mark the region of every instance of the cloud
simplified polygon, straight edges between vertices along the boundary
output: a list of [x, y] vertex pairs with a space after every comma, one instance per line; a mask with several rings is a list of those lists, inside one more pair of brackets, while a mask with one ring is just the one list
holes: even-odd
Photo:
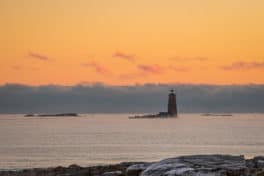
[[206, 57], [179, 57], [178, 56], [170, 58], [170, 60], [175, 60], [176, 61], [183, 62], [188, 61], [186, 62], [191, 61], [197, 61], [202, 62], [208, 60], [208, 58]]
[[188, 68], [182, 67], [171, 66], [165, 67], [166, 66], [162, 67], [158, 65], [155, 64], [151, 65], [138, 65], [137, 67], [139, 70], [139, 72], [133, 73], [120, 74], [119, 78], [124, 79], [134, 79], [136, 78], [149, 76], [149, 73], [156, 74], [160, 74], [164, 72], [164, 69], [170, 69], [176, 72], [188, 72], [189, 70]]
[[114, 57], [119, 58], [133, 62], [135, 59], [135, 55], [126, 54], [121, 52], [116, 52], [111, 56]]
[[183, 67], [169, 66], [169, 70], [170, 69], [177, 72], [185, 72], [189, 71], [189, 69], [184, 67]]
[[127, 74], [122, 74], [118, 77], [122, 79], [127, 79], [125, 80], [129, 79], [133, 79], [141, 77], [145, 76], [143, 77], [146, 77], [148, 75], [144, 73], [129, 73]]
[[55, 113], [66, 112], [89, 113], [108, 113], [112, 112], [133, 113], [140, 113], [166, 111], [167, 107], [167, 97], [169, 90], [173, 88], [176, 90], [178, 107], [180, 113], [187, 112], [194, 112], [198, 113], [209, 112], [220, 112], [224, 113], [235, 112], [264, 112], [264, 85], [229, 85], [225, 86], [209, 85], [175, 84], [151, 84], [128, 86], [109, 86], [101, 84], [78, 85], [72, 86], [30, 86], [15, 84], [7, 84], [0, 87], [0, 113]]
[[137, 64], [138, 71], [134, 73], [130, 73], [122, 74], [119, 75], [119, 78], [124, 79], [134, 79], [136, 78], [149, 76], [151, 74], [161, 74], [166, 70], [172, 70], [176, 72], [187, 72], [191, 69], [189, 69], [185, 67], [167, 66], [161, 66], [157, 64], [148, 64], [150, 65], [144, 64], [139, 64], [138, 66]]
[[90, 63], [84, 63], [80, 65], [84, 67], [89, 67], [94, 68], [97, 73], [105, 75], [103, 74], [110, 74], [110, 71], [104, 66], [98, 63], [92, 62]]
[[50, 58], [44, 55], [36, 53], [30, 52], [28, 54], [29, 57], [36, 59], [45, 61], [50, 60]]
[[230, 65], [222, 66], [220, 67], [221, 69], [229, 71], [230, 70], [242, 70], [255, 69], [264, 68], [264, 62], [248, 62], [238, 61], [240, 62], [235, 62]]
[[163, 68], [156, 64], [150, 65], [146, 65], [140, 64], [142, 65], [138, 65], [137, 68], [142, 71], [145, 72], [155, 74], [159, 74], [163, 72]]
[[10, 67], [12, 68], [12, 69], [17, 71], [24, 70], [30, 70], [35, 71], [38, 69], [36, 67], [26, 66], [15, 65]]
[[21, 70], [22, 68], [22, 67], [18, 65], [15, 65], [11, 67], [12, 69], [17, 70]]

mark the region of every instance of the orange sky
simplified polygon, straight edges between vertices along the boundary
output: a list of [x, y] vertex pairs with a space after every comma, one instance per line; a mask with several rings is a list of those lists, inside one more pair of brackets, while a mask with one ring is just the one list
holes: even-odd
[[71, 85], [81, 83], [101, 82], [113, 85], [123, 85], [139, 83], [182, 83], [231, 84], [264, 83], [264, 0], [141, 0], [0, 0], [0, 20], [1, 24], [0, 31], [0, 84], [11, 83], [20, 83], [33, 85], [54, 84]]

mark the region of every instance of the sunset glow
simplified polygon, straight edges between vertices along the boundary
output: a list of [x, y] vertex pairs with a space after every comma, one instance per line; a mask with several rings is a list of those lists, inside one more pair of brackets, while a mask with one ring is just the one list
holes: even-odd
[[41, 85], [52, 84], [69, 85], [100, 82], [112, 85], [126, 85], [150, 83], [237, 84], [259, 83], [264, 84], [264, 0], [223, 0], [219, 1], [205, 0], [201, 1], [195, 0], [42, 0], [0, 0], [0, 19], [1, 23], [0, 34], [0, 84], [13, 83], [19, 83], [33, 85]]

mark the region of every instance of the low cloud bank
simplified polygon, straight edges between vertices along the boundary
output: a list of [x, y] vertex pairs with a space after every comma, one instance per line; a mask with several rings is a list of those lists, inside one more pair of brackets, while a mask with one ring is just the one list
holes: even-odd
[[177, 93], [178, 108], [180, 112], [191, 112], [195, 113], [210, 112], [219, 112], [223, 113], [228, 112], [264, 112], [264, 85], [232, 85], [228, 86], [206, 85], [159, 85], [152, 84], [129, 86], [105, 86], [100, 84], [90, 85], [78, 85], [69, 87], [63, 86], [42, 86], [36, 87], [14, 84], [0, 85], [0, 113], [51, 113], [66, 112], [89, 113], [130, 113], [153, 112], [166, 111], [167, 101], [167, 95], [170, 89], [175, 89]]

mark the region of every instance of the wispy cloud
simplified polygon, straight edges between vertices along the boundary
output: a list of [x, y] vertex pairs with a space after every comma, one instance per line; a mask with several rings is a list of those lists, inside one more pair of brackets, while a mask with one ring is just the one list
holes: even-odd
[[21, 70], [22, 67], [18, 65], [15, 65], [11, 67], [12, 69], [17, 70]]
[[130, 54], [126, 54], [122, 52], [116, 52], [111, 56], [114, 57], [119, 58], [130, 61], [131, 62], [135, 61], [135, 55]]
[[198, 61], [201, 62], [208, 60], [208, 58], [206, 57], [180, 57], [176, 56], [169, 59], [172, 60], [173, 60], [181, 62]]
[[169, 66], [169, 70], [170, 69], [177, 72], [186, 72], [190, 70], [190, 69], [183, 67]]
[[142, 76], [146, 77], [147, 75], [143, 73], [129, 73], [125, 74], [121, 74], [119, 77], [119, 78], [124, 79], [135, 79], [140, 77], [144, 77]]
[[39, 53], [29, 52], [28, 55], [30, 57], [36, 59], [46, 61], [51, 59], [47, 56], [40, 54]]
[[98, 63], [92, 62], [90, 63], [82, 63], [81, 66], [85, 67], [89, 67], [94, 69], [97, 73], [102, 74], [110, 74], [110, 71], [104, 66]]
[[220, 67], [221, 69], [229, 71], [230, 70], [242, 70], [255, 69], [264, 68], [264, 61], [262, 62], [248, 62], [238, 61], [240, 62], [235, 62], [230, 65], [222, 66]]
[[27, 66], [13, 65], [15, 66], [11, 66], [11, 69], [18, 71], [23, 70], [30, 70], [35, 71], [38, 69], [35, 67]]
[[162, 73], [163, 69], [162, 67], [156, 64], [150, 65], [145, 65], [141, 64], [143, 65], [138, 65], [137, 68], [142, 71], [154, 74], [158, 74]]

